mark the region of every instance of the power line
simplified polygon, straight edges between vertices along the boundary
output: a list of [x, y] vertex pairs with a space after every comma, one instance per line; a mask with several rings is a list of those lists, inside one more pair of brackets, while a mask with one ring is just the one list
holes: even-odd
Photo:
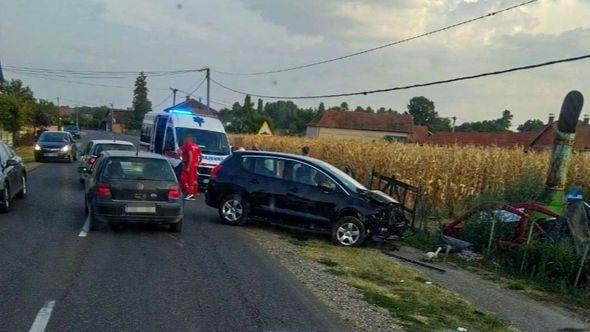
[[156, 105], [151, 108], [157, 108], [161, 106], [163, 104], [173, 96], [173, 92], [172, 91], [169, 95]]
[[535, 64], [517, 67], [467, 76], [462, 76], [454, 78], [424, 83], [379, 89], [356, 92], [330, 94], [322, 95], [298, 96], [283, 96], [263, 95], [246, 92], [234, 89], [226, 86], [212, 79], [210, 80], [217, 85], [225, 89], [239, 94], [262, 98], [275, 99], [311, 99], [326, 98], [341, 97], [359, 95], [363, 95], [401, 90], [406, 90], [419, 87], [423, 87], [473, 79], [490, 76], [531, 69], [558, 64], [561, 63], [578, 61], [590, 58], [590, 54], [580, 56], [556, 60]]
[[[93, 83], [81, 81], [76, 81], [67, 79], [55, 78], [49, 75], [45, 74], [36, 74], [24, 73], [16, 72], [10, 69], [5, 69], [5, 71], [10, 72], [28, 77], [37, 78], [74, 84], [93, 86], [102, 87], [116, 88], [133, 89], [133, 87], [131, 86], [112, 85], [99, 83]], [[156, 87], [149, 90], [169, 90], [166, 88], [161, 88]]]
[[68, 78], [100, 79], [119, 79], [133, 77], [138, 75], [143, 72], [146, 77], [151, 77], [168, 76], [191, 73], [203, 71], [205, 69], [189, 69], [175, 70], [155, 71], [103, 71], [81, 70], [55, 69], [42, 68], [4, 65], [6, 66], [3, 67], [12, 71], [20, 73], [37, 74], [48, 74], [59, 77]]
[[505, 12], [533, 3], [539, 0], [529, 0], [515, 5], [480, 16], [444, 27], [414, 36], [396, 41], [390, 43], [337, 57], [331, 58], [297, 66], [266, 71], [252, 72], [232, 72], [213, 70], [212, 71], [219, 74], [237, 76], [252, 76], [278, 73], [296, 70], [306, 68], [337, 61], [353, 57], [385, 48], [400, 44], [448, 30], [499, 14]]
[[190, 97], [191, 96], [205, 83], [206, 79], [207, 78], [203, 78], [192, 91], [188, 93], [184, 91], [180, 90], [179, 91], [184, 93], [188, 96]]

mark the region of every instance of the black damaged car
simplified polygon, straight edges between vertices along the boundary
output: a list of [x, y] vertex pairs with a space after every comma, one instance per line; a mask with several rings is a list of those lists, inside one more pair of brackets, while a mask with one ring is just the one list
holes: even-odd
[[206, 198], [207, 204], [218, 209], [221, 220], [229, 225], [242, 225], [251, 217], [259, 217], [283, 224], [288, 227], [331, 234], [334, 243], [346, 246], [360, 246], [369, 235], [385, 238], [400, 230], [405, 223], [405, 218], [399, 203], [380, 191], [371, 191], [337, 168], [323, 161], [297, 155], [270, 152], [250, 151], [234, 153], [212, 170]]

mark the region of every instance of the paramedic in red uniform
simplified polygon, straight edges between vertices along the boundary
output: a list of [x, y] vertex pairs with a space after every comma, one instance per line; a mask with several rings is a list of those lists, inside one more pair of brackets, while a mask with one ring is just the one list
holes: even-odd
[[184, 137], [183, 144], [179, 149], [179, 153], [182, 157], [182, 161], [183, 165], [180, 177], [180, 183], [182, 191], [185, 195], [185, 200], [195, 200], [195, 196], [198, 192], [197, 174], [197, 170], [201, 157], [202, 152], [200, 146], [193, 141], [192, 137], [188, 135]]

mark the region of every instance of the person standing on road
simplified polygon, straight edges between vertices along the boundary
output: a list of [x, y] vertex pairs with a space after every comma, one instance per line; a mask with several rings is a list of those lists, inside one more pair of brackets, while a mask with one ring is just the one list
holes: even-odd
[[183, 138], [183, 145], [179, 149], [179, 153], [182, 157], [182, 169], [180, 177], [180, 183], [182, 192], [185, 194], [185, 200], [195, 200], [195, 196], [198, 192], [197, 173], [198, 165], [201, 159], [201, 155], [202, 151], [199, 145], [188, 135]]

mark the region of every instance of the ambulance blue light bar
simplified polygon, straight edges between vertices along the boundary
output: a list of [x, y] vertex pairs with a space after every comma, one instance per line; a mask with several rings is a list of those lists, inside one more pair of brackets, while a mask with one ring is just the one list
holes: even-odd
[[169, 113], [176, 114], [193, 115], [193, 113], [192, 111], [180, 110], [177, 109], [173, 109], [169, 111]]

